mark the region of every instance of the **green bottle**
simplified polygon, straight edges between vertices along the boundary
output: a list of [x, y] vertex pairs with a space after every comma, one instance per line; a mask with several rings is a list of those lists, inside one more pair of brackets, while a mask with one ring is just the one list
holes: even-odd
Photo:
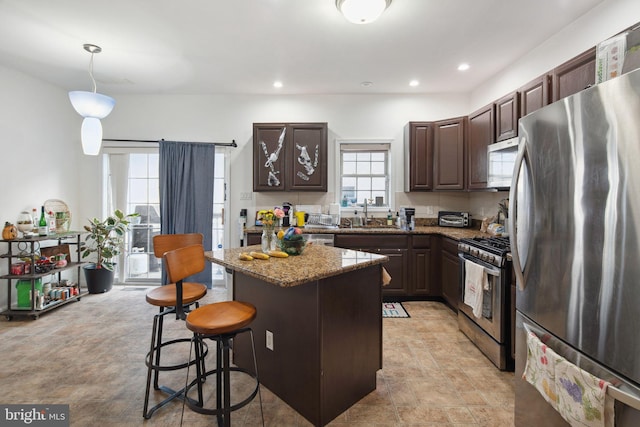
[[41, 236], [46, 236], [48, 233], [47, 221], [45, 215], [45, 210], [43, 205], [41, 208], [41, 214], [39, 219], [38, 228], [38, 234]]

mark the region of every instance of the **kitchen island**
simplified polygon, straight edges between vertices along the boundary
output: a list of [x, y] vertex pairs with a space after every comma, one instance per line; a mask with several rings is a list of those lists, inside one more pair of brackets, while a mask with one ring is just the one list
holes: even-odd
[[[386, 256], [345, 249], [310, 244], [302, 255], [264, 260], [239, 261], [239, 252], [259, 250], [258, 246], [206, 252], [207, 259], [225, 267], [233, 272], [234, 299], [255, 304], [258, 316], [250, 326], [254, 332], [260, 382], [317, 427], [325, 425], [376, 388], [376, 372], [382, 368], [382, 264], [388, 260]], [[234, 340], [234, 364], [252, 370], [251, 344], [247, 334], [242, 334]]]

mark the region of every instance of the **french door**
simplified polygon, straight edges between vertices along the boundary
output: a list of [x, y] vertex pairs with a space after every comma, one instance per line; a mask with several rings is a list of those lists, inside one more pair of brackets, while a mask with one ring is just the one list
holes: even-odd
[[[157, 145], [153, 147], [122, 147], [108, 146], [104, 148], [103, 169], [103, 199], [106, 212], [112, 212], [117, 207], [129, 213], [135, 212], [141, 214], [131, 225], [126, 237], [124, 250], [118, 263], [117, 278], [121, 284], [160, 284], [162, 271], [162, 262], [153, 254], [153, 236], [160, 234], [159, 165], [159, 157]], [[229, 171], [227, 150], [219, 147], [216, 151], [215, 162], [214, 193], [212, 235], [213, 249], [221, 249], [228, 246], [228, 237], [224, 231], [224, 226], [228, 219], [224, 215], [229, 211], [227, 207], [226, 184]], [[212, 270], [212, 286], [225, 286], [225, 269], [214, 263]]]

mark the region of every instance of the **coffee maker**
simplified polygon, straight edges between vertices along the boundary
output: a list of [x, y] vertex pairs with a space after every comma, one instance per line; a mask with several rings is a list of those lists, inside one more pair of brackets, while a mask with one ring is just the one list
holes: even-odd
[[285, 227], [289, 227], [291, 223], [290, 218], [292, 214], [291, 209], [291, 204], [288, 202], [284, 202], [282, 207], [283, 213], [284, 211], [284, 216], [282, 219], [282, 226]]
[[414, 230], [415, 226], [415, 208], [409, 207], [401, 207], [400, 212], [401, 228], [409, 231]]

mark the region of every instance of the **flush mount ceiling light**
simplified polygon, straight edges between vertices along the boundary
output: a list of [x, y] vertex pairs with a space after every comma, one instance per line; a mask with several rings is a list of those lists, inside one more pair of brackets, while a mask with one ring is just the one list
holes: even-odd
[[391, 4], [392, 0], [336, 0], [336, 8], [344, 15], [346, 19], [353, 23], [360, 24], [366, 24], [375, 21], [384, 11]]
[[108, 96], [96, 92], [96, 83], [93, 74], [93, 55], [102, 51], [101, 47], [91, 44], [83, 44], [84, 49], [91, 54], [89, 66], [89, 74], [93, 84], [93, 92], [85, 91], [73, 91], [69, 92], [69, 98], [76, 112], [84, 118], [81, 129], [81, 138], [84, 155], [96, 155], [99, 153], [102, 140], [102, 128], [100, 120], [109, 115], [115, 104], [115, 100]]

